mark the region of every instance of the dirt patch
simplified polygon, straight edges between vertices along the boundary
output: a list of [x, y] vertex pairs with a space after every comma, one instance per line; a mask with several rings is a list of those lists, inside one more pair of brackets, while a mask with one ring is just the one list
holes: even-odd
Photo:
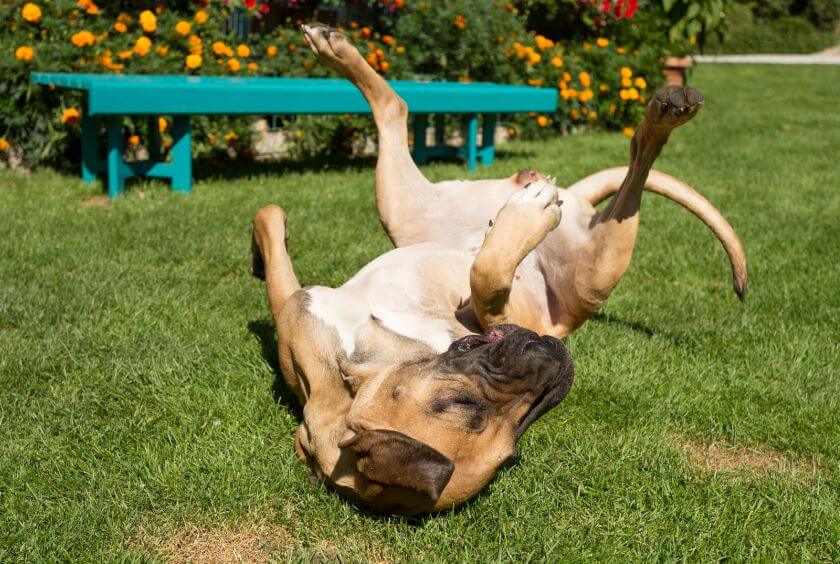
[[801, 461], [792, 461], [779, 452], [769, 447], [741, 447], [722, 441], [707, 443], [688, 439], [681, 442], [680, 446], [687, 456], [692, 466], [705, 474], [728, 473], [738, 475], [764, 475], [771, 472], [784, 472], [793, 474], [800, 480], [809, 481], [817, 469], [813, 466]]
[[143, 535], [137, 543], [170, 562], [225, 563], [232, 562], [264, 563], [269, 561], [271, 555], [290, 547], [293, 543], [284, 530], [264, 524], [243, 524], [231, 527], [226, 526], [210, 529], [205, 529], [193, 526], [177, 531], [174, 535], [164, 538]]
[[96, 208], [103, 209], [107, 210], [111, 208], [111, 204], [108, 196], [103, 194], [96, 195], [87, 197], [82, 200], [82, 206], [89, 208]]

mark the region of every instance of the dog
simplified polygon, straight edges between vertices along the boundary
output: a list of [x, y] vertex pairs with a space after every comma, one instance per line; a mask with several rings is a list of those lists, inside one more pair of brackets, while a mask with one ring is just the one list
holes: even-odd
[[[372, 261], [340, 288], [300, 287], [287, 250], [286, 213], [274, 204], [260, 209], [253, 218], [252, 271], [265, 281], [270, 309], [277, 327], [279, 360], [284, 380], [303, 406], [303, 419], [294, 437], [296, 452], [311, 468], [313, 475], [356, 503], [385, 513], [410, 514], [448, 509], [475, 496], [514, 453], [516, 442], [533, 422], [557, 405], [570, 391], [574, 373], [571, 355], [561, 340], [597, 312], [629, 266], [636, 238], [642, 192], [647, 189], [675, 200], [703, 220], [720, 239], [731, 261], [735, 291], [742, 299], [747, 286], [746, 260], [739, 239], [722, 215], [705, 199], [681, 181], [650, 169], [673, 130], [693, 118], [703, 104], [703, 96], [693, 88], [668, 86], [654, 93], [631, 142], [630, 166], [604, 170], [561, 190], [545, 175], [528, 169], [500, 180], [429, 182], [413, 162], [409, 149], [406, 105], [369, 65], [343, 33], [318, 23], [301, 26], [303, 35], [319, 61], [355, 84], [370, 104], [379, 135], [375, 193], [379, 217], [395, 248]], [[594, 206], [615, 195], [600, 212]]]

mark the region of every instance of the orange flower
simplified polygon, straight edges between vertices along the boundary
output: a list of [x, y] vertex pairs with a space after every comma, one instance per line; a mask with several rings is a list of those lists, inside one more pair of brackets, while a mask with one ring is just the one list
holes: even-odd
[[626, 49], [622, 47], [617, 47], [616, 49], [616, 53], [619, 54], [624, 54], [626, 53]]
[[95, 15], [99, 13], [99, 9], [97, 5], [91, 0], [78, 0], [77, 5], [81, 8], [85, 9], [87, 14], [91, 15]]
[[584, 103], [592, 99], [594, 95], [593, 94], [592, 90], [587, 89], [585, 90], [580, 92], [578, 96], [579, 101], [583, 103]]
[[80, 121], [81, 115], [78, 109], [71, 107], [64, 110], [61, 119], [61, 123], [64, 125], [73, 126], [77, 125]]
[[120, 22], [116, 22], [113, 27], [113, 29], [119, 33], [124, 33], [127, 31], [127, 27], [124, 23]]
[[71, 41], [75, 46], [79, 47], [90, 46], [94, 45], [95, 39], [94, 35], [89, 31], [83, 30], [76, 33], [71, 36]]
[[537, 87], [542, 85], [543, 83], [543, 79], [539, 78], [532, 78], [528, 80], [529, 85]]
[[540, 127], [545, 128], [548, 124], [548, 119], [545, 115], [541, 115], [537, 117], [537, 123]]
[[622, 88], [619, 93], [620, 99], [623, 100], [628, 100], [629, 98], [629, 90]]
[[541, 55], [535, 51], [531, 50], [528, 54], [528, 60], [526, 63], [529, 65], [533, 65], [538, 64], [541, 60]]
[[578, 77], [581, 84], [583, 86], [588, 88], [591, 84], [591, 77], [588, 72], [583, 71], [585, 72], [580, 72]]
[[605, 38], [601, 37], [599, 37], [596, 41], [597, 45], [602, 48], [606, 48], [609, 44], [609, 40]]
[[162, 133], [166, 131], [168, 127], [168, 123], [166, 119], [162, 117], [158, 117], [158, 123], [159, 131]]
[[461, 15], [457, 15], [454, 20], [454, 24], [458, 29], [463, 30], [465, 29], [466, 25], [465, 18]]
[[596, 121], [598, 118], [598, 116], [596, 112], [591, 112], [588, 117], [590, 121]]
[[516, 136], [516, 131], [513, 127], [509, 127], [508, 130], [508, 134], [511, 138]]
[[622, 78], [621, 83], [624, 88], [628, 88], [632, 86], [632, 81], [629, 77], [626, 77]]
[[30, 46], [21, 46], [16, 49], [15, 53], [15, 57], [19, 60], [25, 62], [31, 62], [34, 58], [34, 48]]
[[153, 12], [149, 10], [146, 10], [140, 13], [139, 20], [140, 24], [143, 30], [148, 33], [152, 33], [156, 31], [157, 23], [157, 18]]
[[133, 53], [131, 50], [125, 50], [118, 52], [118, 58], [123, 59], [127, 59], [131, 57]]
[[238, 137], [234, 132], [230, 131], [228, 133], [224, 135], [224, 139], [229, 143], [227, 144], [234, 144]]
[[186, 67], [192, 70], [199, 68], [202, 64], [202, 56], [199, 54], [191, 54], [186, 57], [185, 61]]
[[131, 135], [128, 139], [128, 144], [131, 146], [135, 146], [139, 145], [140, 141], [139, 136], [135, 134], [136, 135]]
[[195, 35], [191, 35], [188, 40], [189, 46], [189, 50], [191, 54], [200, 55], [203, 53], [203, 47], [200, 36]]
[[187, 36], [191, 30], [191, 24], [185, 20], [181, 20], [176, 24], [175, 29], [177, 33], [183, 36]]
[[23, 19], [30, 23], [36, 23], [40, 21], [42, 13], [40, 7], [32, 2], [28, 2], [22, 7], [21, 11], [21, 15]]
[[607, 85], [603, 83], [602, 82], [599, 86], [599, 91], [603, 93], [608, 91], [608, 89], [609, 89]]
[[131, 23], [132, 19], [130, 15], [126, 13], [122, 12], [118, 14], [117, 19], [119, 22], [124, 23], [126, 24]]
[[254, 72], [259, 69], [257, 63], [251, 62], [247, 65], [248, 70], [252, 72]]
[[387, 44], [388, 45], [392, 45], [395, 43], [395, 39], [392, 36], [388, 35], [383, 35], [382, 38], [383, 43]]
[[366, 38], [366, 39], [370, 37], [371, 36], [371, 32], [370, 28], [366, 27], [363, 27], [361, 31], [362, 37]]
[[267, 56], [272, 57], [276, 56], [277, 52], [277, 47], [273, 45], [270, 45], [266, 50], [266, 54]]
[[563, 59], [559, 56], [555, 56], [551, 59], [551, 63], [554, 67], [559, 68], [563, 67], [564, 63]]
[[579, 113], [577, 109], [571, 109], [569, 113], [571, 119], [575, 121], [578, 121], [580, 117]]
[[628, 137], [632, 138], [634, 134], [634, 129], [631, 127], [625, 127], [623, 130], [623, 134]]
[[398, 46], [396, 49], [398, 53], [403, 53], [405, 51], [405, 47], [403, 46]]
[[537, 46], [540, 50], [549, 49], [554, 46], [554, 42], [551, 40], [541, 35], [537, 35], [535, 38], [535, 42]]
[[383, 60], [380, 64], [380, 69], [383, 73], [387, 72], [390, 67], [390, 65], [388, 61]]
[[645, 79], [641, 77], [637, 77], [634, 82], [635, 86], [640, 89], [642, 90], [646, 89], [647, 85]]
[[244, 58], [246, 58], [250, 56], [250, 49], [247, 45], [243, 44], [241, 44], [237, 47], [236, 51], [238, 56]]
[[638, 100], [639, 98], [639, 92], [635, 87], [628, 89], [628, 96], [630, 100]]
[[572, 75], [571, 77], [570, 73], [564, 71], [562, 77], [563, 81], [568, 83], [569, 82], [572, 80]]
[[9, 150], [10, 146], [9, 142], [4, 138], [0, 138], [0, 152], [5, 152]]
[[628, 78], [632, 77], [632, 70], [628, 67], [625, 66], [620, 69], [620, 76], [623, 78]]
[[156, 48], [156, 52], [161, 56], [165, 56], [169, 53], [169, 48], [166, 46], [160, 46]]
[[137, 39], [133, 51], [140, 56], [144, 56], [148, 53], [151, 48], [152, 44], [151, 40], [148, 37], [142, 36]]
[[208, 17], [207, 13], [203, 10], [198, 10], [200, 11], [197, 11], [194, 18], [196, 22], [200, 25], [202, 25], [206, 23], [208, 19]]
[[239, 71], [241, 69], [241, 65], [239, 61], [235, 58], [230, 58], [227, 62], [227, 66], [230, 71], [235, 72]]
[[293, 43], [291, 44], [289, 44], [288, 49], [289, 51], [293, 52], [297, 50], [297, 45]]

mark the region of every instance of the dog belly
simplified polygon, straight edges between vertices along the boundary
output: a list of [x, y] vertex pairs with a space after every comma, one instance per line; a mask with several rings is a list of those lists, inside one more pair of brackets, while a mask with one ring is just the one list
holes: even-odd
[[422, 244], [395, 249], [371, 262], [340, 288], [312, 287], [305, 289], [310, 298], [308, 311], [337, 332], [344, 354], [351, 356], [357, 347], [357, 335], [364, 325], [374, 319], [396, 334], [424, 343], [437, 352], [443, 352], [461, 334], [454, 319], [454, 313], [458, 306], [469, 297], [469, 270], [472, 260], [468, 255], [432, 244]]

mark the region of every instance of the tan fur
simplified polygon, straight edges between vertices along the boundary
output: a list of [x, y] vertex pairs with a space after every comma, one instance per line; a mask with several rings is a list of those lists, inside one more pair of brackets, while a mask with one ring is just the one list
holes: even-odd
[[[407, 107], [342, 34], [318, 24], [303, 26], [304, 36], [320, 61], [352, 81], [370, 103], [379, 134], [379, 156], [376, 172], [376, 203], [382, 223], [397, 249], [378, 257], [340, 288], [300, 288], [286, 250], [285, 212], [274, 205], [258, 211], [254, 221], [255, 270], [265, 274], [270, 307], [278, 328], [280, 364], [286, 382], [304, 406], [304, 417], [295, 439], [296, 450], [318, 476], [345, 495], [380, 510], [405, 513], [446, 508], [470, 498], [486, 484], [515, 447], [514, 429], [528, 409], [522, 396], [497, 394], [492, 416], [471, 423], [457, 407], [433, 414], [429, 402], [455, 393], [471, 394], [469, 380], [435, 378], [431, 361], [457, 339], [501, 323], [513, 323], [536, 332], [564, 337], [597, 312], [629, 266], [637, 232], [642, 189], [646, 187], [678, 200], [711, 225], [728, 250], [741, 287], [746, 287], [745, 261], [735, 233], [711, 205], [682, 184], [676, 187], [649, 169], [673, 129], [692, 118], [703, 101], [696, 92], [682, 89], [657, 91], [632, 142], [630, 166], [618, 173], [602, 173], [563, 191], [538, 172], [526, 170], [501, 180], [429, 182], [414, 164], [407, 145]], [[593, 207], [605, 192], [617, 194], [601, 212]]]

